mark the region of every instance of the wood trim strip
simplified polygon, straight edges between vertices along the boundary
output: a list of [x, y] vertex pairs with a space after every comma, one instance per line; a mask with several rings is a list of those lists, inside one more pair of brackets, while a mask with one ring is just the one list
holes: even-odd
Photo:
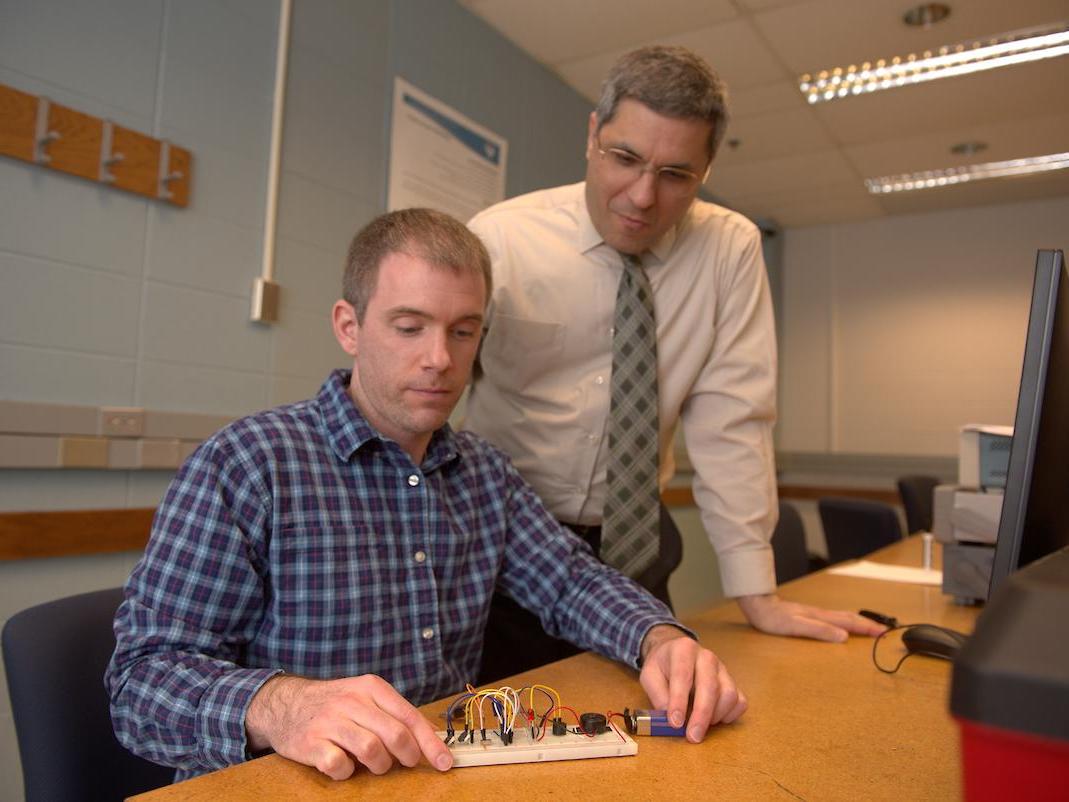
[[[779, 497], [783, 499], [804, 500], [816, 500], [826, 497], [844, 497], [878, 501], [894, 505], [901, 503], [897, 490], [880, 488], [794, 485], [779, 485]], [[691, 487], [666, 487], [661, 494], [664, 504], [670, 507], [695, 506]]]
[[[108, 553], [143, 549], [147, 542], [155, 508], [0, 513], [0, 561]], [[781, 499], [814, 500], [828, 496], [859, 498], [899, 504], [898, 494], [894, 490], [870, 488], [783, 485], [778, 489]], [[670, 507], [694, 506], [694, 500], [690, 487], [668, 487], [662, 493], [663, 502]]]
[[148, 540], [154, 508], [0, 513], [0, 560], [12, 560], [118, 552], [143, 549]]

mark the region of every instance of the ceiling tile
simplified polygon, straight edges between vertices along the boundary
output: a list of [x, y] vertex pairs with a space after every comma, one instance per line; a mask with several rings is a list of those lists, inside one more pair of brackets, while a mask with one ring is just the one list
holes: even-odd
[[[984, 125], [963, 127], [920, 136], [889, 140], [844, 148], [847, 157], [865, 177], [871, 177], [953, 167], [984, 162], [999, 161], [1069, 151], [1069, 113], [1044, 117], [1033, 117]], [[987, 143], [987, 149], [970, 156], [955, 155], [949, 150], [955, 144], [976, 141]]]
[[1069, 20], [1069, 8], [1064, 0], [971, 0], [953, 3], [951, 15], [943, 22], [926, 28], [912, 28], [902, 23], [902, 13], [913, 3], [882, 0], [818, 0], [810, 3], [788, 5], [755, 15], [754, 22], [786, 65], [798, 74], [923, 51], [1034, 26]]
[[794, 81], [790, 80], [757, 86], [751, 86], [741, 89], [729, 85], [729, 106], [732, 119], [741, 119], [749, 116], [765, 114], [769, 112], [801, 108], [807, 108], [808, 105]]
[[1069, 110], [1069, 56], [1055, 59], [878, 92], [816, 104], [811, 107], [839, 142], [846, 145], [866, 143], [1005, 120], [1042, 116]]
[[670, 36], [678, 32], [683, 20], [686, 27], [702, 27], [737, 18], [738, 14], [730, 0], [658, 0], [657, 4], [642, 0], [615, 0], [611, 3], [568, 0], [540, 0], [536, 2], [509, 0], [461, 0], [461, 4], [482, 18], [512, 41], [544, 64], [553, 64], [590, 57], [606, 51], [627, 50], [658, 37]]
[[[751, 86], [759, 86], [782, 81], [786, 77], [774, 56], [759, 39], [749, 24], [740, 21], [727, 23], [651, 40], [647, 44], [675, 45], [688, 47], [706, 60], [728, 85], [738, 90]], [[628, 47], [577, 60], [553, 64], [554, 70], [579, 92], [592, 100], [596, 100], [602, 80], [618, 58], [632, 48]]]
[[804, 108], [736, 119], [729, 123], [726, 140], [717, 157], [718, 167], [744, 163], [831, 149], [836, 145], [809, 108]]
[[1069, 169], [1054, 172], [1029, 176], [992, 179], [945, 187], [889, 194], [879, 196], [879, 204], [889, 214], [920, 213], [962, 207], [1015, 202], [1045, 197], [1069, 196]]

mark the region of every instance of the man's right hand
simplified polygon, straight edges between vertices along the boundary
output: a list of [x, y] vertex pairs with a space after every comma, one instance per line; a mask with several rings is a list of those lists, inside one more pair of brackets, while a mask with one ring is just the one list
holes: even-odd
[[395, 758], [405, 766], [415, 766], [423, 754], [432, 766], [443, 771], [452, 767], [452, 755], [425, 718], [383, 678], [372, 675], [325, 681], [282, 675], [269, 679], [253, 698], [246, 715], [246, 727], [250, 750], [255, 751], [271, 748], [280, 755], [315, 768], [337, 781], [352, 776], [358, 762], [375, 774], [383, 774], [390, 769]]

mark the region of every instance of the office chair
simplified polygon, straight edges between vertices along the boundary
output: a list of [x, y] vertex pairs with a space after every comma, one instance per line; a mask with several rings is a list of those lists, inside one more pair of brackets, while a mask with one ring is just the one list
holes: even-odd
[[30, 608], [10, 617], [2, 631], [3, 656], [24, 779], [25, 802], [73, 802], [77, 800], [118, 800], [172, 783], [175, 770], [146, 761], [125, 750], [115, 738], [110, 717], [108, 696], [102, 678], [115, 646], [112, 621], [123, 596], [121, 587], [69, 597]]
[[827, 545], [829, 563], [834, 563], [862, 557], [884, 546], [901, 540], [903, 536], [900, 523], [895, 508], [886, 503], [856, 499], [827, 497], [819, 499], [818, 506]]
[[930, 532], [933, 520], [933, 491], [940, 481], [936, 477], [924, 475], [907, 475], [899, 478], [897, 482], [898, 489], [905, 513], [908, 533], [912, 534], [918, 532]]
[[779, 504], [779, 518], [771, 539], [771, 544], [774, 555], [776, 582], [780, 585], [806, 574], [810, 571], [810, 557], [807, 551], [804, 525], [800, 515], [795, 507], [789, 503], [781, 500]]

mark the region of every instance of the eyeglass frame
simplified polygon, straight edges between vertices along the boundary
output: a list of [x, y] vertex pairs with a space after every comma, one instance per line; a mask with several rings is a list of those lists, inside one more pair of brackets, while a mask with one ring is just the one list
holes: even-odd
[[[634, 164], [617, 163], [612, 166], [624, 169], [633, 169], [638, 166], [638, 173], [633, 180], [637, 180], [641, 176], [648, 172], [652, 173], [658, 180], [665, 176], [680, 178], [686, 178], [688, 182], [686, 189], [691, 190], [692, 186], [699, 187], [707, 181], [711, 171], [712, 159], [707, 166], [703, 175], [682, 167], [676, 167], [669, 165], [655, 166], [648, 160], [629, 150], [618, 147], [603, 148], [599, 139], [594, 139], [595, 149], [603, 160], [607, 159], [610, 155], [617, 158], [621, 156], [634, 160]], [[690, 182], [698, 182], [694, 186]]]

